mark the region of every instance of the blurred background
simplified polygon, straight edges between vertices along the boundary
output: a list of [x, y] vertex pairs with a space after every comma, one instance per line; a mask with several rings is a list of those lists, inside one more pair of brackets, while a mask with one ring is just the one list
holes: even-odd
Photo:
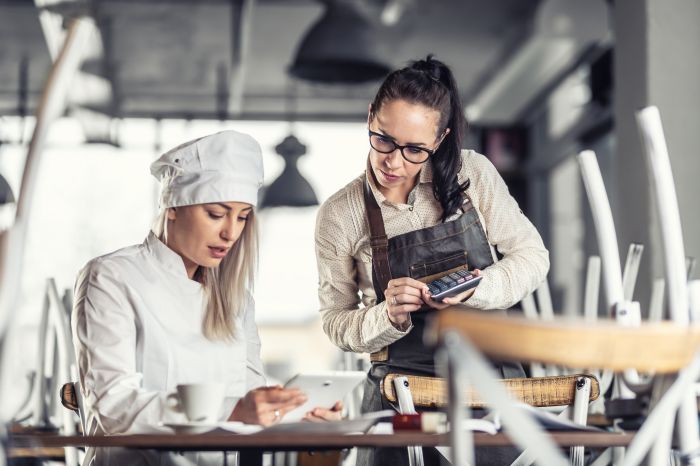
[[634, 121], [634, 110], [652, 103], [660, 108], [667, 136], [681, 212], [687, 255], [700, 257], [699, 197], [700, 97], [700, 3], [693, 0], [130, 0], [52, 1], [0, 0], [0, 232], [11, 229], [40, 98], [72, 17], [88, 16], [94, 19], [78, 73], [70, 85], [65, 109], [49, 128], [41, 156], [23, 250], [21, 276], [12, 278], [18, 284], [2, 347], [0, 416], [8, 420], [19, 410], [36, 369], [40, 321], [48, 277], [69, 301], [77, 271], [91, 258], [143, 240], [156, 213], [158, 188], [147, 167], [163, 151], [188, 140], [228, 128], [250, 133], [263, 145], [266, 181], [261, 218], [261, 259], [256, 289], [257, 313], [267, 371], [281, 381], [299, 371], [338, 368], [343, 356], [323, 335], [317, 309], [317, 280], [313, 235], [317, 206], [364, 170], [368, 149], [366, 122], [368, 105], [386, 72], [430, 53], [450, 65], [458, 80], [470, 126], [466, 146], [485, 154], [500, 171], [523, 210], [538, 228], [553, 259], [549, 279], [556, 313], [580, 314], [587, 256], [598, 253], [593, 226], [575, 156], [581, 149], [595, 149], [611, 202], [622, 255], [632, 240], [646, 245], [635, 296], [645, 306], [652, 281], [663, 274], [647, 174]]

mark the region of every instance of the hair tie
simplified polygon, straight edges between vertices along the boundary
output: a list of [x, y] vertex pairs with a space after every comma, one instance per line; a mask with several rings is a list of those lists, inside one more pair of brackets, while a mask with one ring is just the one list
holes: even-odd
[[431, 73], [427, 71], [426, 72], [430, 78], [431, 79], [436, 82], [440, 84], [444, 84], [438, 78]]

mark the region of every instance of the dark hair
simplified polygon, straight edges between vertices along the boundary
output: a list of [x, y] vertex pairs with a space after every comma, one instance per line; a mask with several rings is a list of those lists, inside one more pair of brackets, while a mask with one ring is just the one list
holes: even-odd
[[459, 185], [457, 174], [461, 168], [461, 156], [462, 140], [466, 125], [466, 120], [455, 80], [451, 71], [444, 63], [429, 55], [423, 60], [412, 61], [407, 67], [394, 71], [388, 75], [380, 87], [372, 103], [372, 117], [381, 109], [384, 103], [394, 100], [401, 99], [413, 104], [420, 104], [440, 112], [438, 135], [450, 127], [450, 131], [431, 158], [433, 170], [433, 193], [443, 208], [442, 221], [458, 211], [463, 202], [462, 194], [469, 186], [469, 180]]

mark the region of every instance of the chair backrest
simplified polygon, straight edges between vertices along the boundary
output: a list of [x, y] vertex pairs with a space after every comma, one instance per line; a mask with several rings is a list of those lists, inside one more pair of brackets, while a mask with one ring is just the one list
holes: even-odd
[[60, 399], [62, 404], [65, 408], [73, 411], [79, 414], [79, 406], [77, 397], [76, 388], [73, 382], [67, 382], [61, 387], [60, 394]]
[[664, 254], [664, 262], [668, 291], [669, 305], [672, 319], [679, 323], [685, 323], [689, 321], [689, 312], [687, 282], [687, 269], [681, 222], [676, 193], [671, 170], [671, 166], [658, 107], [650, 106], [637, 112], [636, 117], [651, 181], [652, 191], [655, 197]]
[[[535, 407], [567, 406], [574, 404], [576, 397], [576, 385], [581, 377], [590, 378], [591, 386], [589, 401], [597, 399], [600, 393], [599, 384], [596, 378], [588, 374], [578, 374], [576, 375], [504, 379], [500, 380], [510, 395], [515, 399]], [[381, 391], [384, 397], [393, 404], [399, 401], [394, 386], [394, 380], [398, 377], [406, 377], [415, 406], [426, 408], [445, 408], [448, 404], [448, 388], [446, 380], [442, 378], [391, 373], [385, 376], [381, 383]], [[486, 401], [471, 386], [464, 390], [464, 398], [467, 405], [472, 408], [486, 408]]]
[[73, 412], [78, 415], [80, 422], [80, 426], [83, 433], [87, 432], [87, 428], [85, 423], [85, 419], [82, 394], [81, 394], [78, 382], [68, 382], [63, 384], [59, 393], [61, 403], [63, 407]]
[[622, 302], [624, 298], [622, 271], [619, 260], [619, 251], [616, 232], [609, 201], [598, 163], [594, 151], [584, 151], [577, 155], [594, 222], [602, 264], [604, 288], [608, 312], [612, 312], [613, 306], [617, 303]]

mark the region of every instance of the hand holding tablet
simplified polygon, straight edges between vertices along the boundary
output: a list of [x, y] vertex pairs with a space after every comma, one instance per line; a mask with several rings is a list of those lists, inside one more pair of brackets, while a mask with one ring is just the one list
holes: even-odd
[[331, 409], [337, 401], [341, 400], [346, 396], [366, 378], [366, 373], [361, 371], [325, 371], [321, 372], [298, 374], [291, 378], [283, 387], [288, 388], [295, 388], [301, 390], [307, 397], [307, 402], [287, 413], [280, 422], [293, 422], [300, 421], [309, 412], [318, 407]]

